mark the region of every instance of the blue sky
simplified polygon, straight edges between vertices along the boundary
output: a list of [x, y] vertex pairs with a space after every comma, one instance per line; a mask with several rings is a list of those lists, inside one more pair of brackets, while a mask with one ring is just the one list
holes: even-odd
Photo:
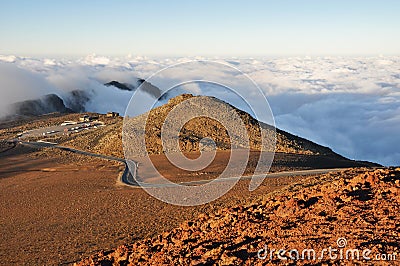
[[254, 1], [121, 1], [93, 1], [3, 0], [0, 3], [0, 54], [31, 55], [83, 55], [91, 53], [106, 55], [125, 55], [130, 53], [135, 55], [182, 56], [192, 55], [245, 56], [270, 55], [274, 56], [287, 55], [387, 55], [400, 54], [400, 1], [379, 0], [373, 1], [348, 0], [322, 1], [306, 0]]

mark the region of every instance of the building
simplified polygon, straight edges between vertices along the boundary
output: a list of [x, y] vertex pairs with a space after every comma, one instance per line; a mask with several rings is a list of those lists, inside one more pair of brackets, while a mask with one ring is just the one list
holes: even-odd
[[92, 117], [89, 116], [89, 115], [85, 115], [79, 118], [80, 123], [81, 122], [88, 122], [92, 121]]
[[119, 113], [115, 112], [108, 112], [106, 115], [106, 117], [118, 117], [119, 115]]

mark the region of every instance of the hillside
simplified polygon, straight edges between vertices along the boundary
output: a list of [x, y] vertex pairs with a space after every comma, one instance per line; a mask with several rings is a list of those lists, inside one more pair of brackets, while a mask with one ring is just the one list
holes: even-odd
[[[246, 147], [245, 142], [248, 137], [249, 148], [253, 151], [272, 151], [273, 135], [277, 136], [275, 150], [279, 161], [285, 161], [290, 157], [293, 164], [301, 160], [306, 162], [297, 164], [297, 168], [321, 168], [363, 166], [379, 166], [368, 162], [361, 162], [349, 160], [335, 153], [330, 149], [279, 129], [273, 132], [271, 126], [259, 122], [245, 112], [215, 98], [204, 96], [195, 96], [184, 94], [171, 99], [164, 105], [153, 109], [149, 112], [139, 116], [122, 119], [121, 117], [108, 118], [104, 115], [100, 115], [100, 120], [105, 122], [105, 126], [94, 130], [84, 131], [66, 136], [45, 137], [47, 141], [51, 141], [79, 149], [102, 154], [115, 156], [123, 158], [124, 154], [122, 142], [122, 130], [126, 131], [125, 140], [129, 143], [128, 152], [136, 157], [144, 154], [144, 145], [138, 141], [145, 138], [147, 147], [147, 152], [151, 155], [163, 154], [161, 142], [161, 128], [167, 116], [174, 108], [184, 101], [187, 106], [184, 108], [190, 109], [192, 105], [200, 105], [205, 109], [218, 107], [221, 116], [231, 117], [229, 110], [238, 114], [246, 128], [247, 134], [237, 136], [231, 141], [224, 126], [214, 119], [203, 117], [194, 118], [184, 125], [179, 135], [180, 149], [184, 152], [199, 152], [201, 138], [210, 137], [215, 141], [217, 149], [221, 151], [229, 150], [231, 146]], [[38, 127], [58, 124], [65, 120], [77, 120], [80, 114], [71, 114], [67, 115], [57, 115], [53, 118], [45, 116], [32, 119], [33, 123], [21, 122], [4, 124], [4, 137], [11, 138], [21, 131]], [[261, 135], [267, 140], [262, 148], [261, 142]], [[178, 124], [179, 115], [173, 119]], [[290, 169], [285, 166], [281, 170]], [[230, 125], [235, 126], [236, 121]], [[284, 154], [296, 156], [284, 156]], [[288, 161], [285, 165], [291, 165]], [[143, 130], [146, 124], [146, 131]]]
[[[197, 219], [185, 222], [177, 228], [154, 237], [138, 241], [132, 244], [123, 245], [110, 252], [102, 251], [82, 261], [77, 265], [227, 265], [264, 265], [268, 263], [283, 265], [331, 265], [349, 265], [349, 259], [330, 259], [327, 253], [321, 258], [321, 252], [324, 248], [335, 247], [337, 256], [342, 249], [345, 255], [347, 250], [358, 249], [360, 254], [366, 249], [371, 250], [369, 256], [372, 260], [364, 260], [361, 255], [357, 261], [363, 265], [376, 265], [377, 254], [384, 254], [385, 258], [393, 258], [400, 250], [400, 231], [398, 226], [400, 206], [400, 168], [395, 169], [380, 169], [373, 171], [361, 170], [352, 170], [307, 179], [276, 192], [271, 193], [256, 200], [251, 204], [227, 208], [210, 215], [202, 214]], [[290, 259], [288, 251], [284, 256], [288, 260], [280, 260], [272, 249], [276, 250], [283, 249], [287, 250], [296, 249], [301, 254], [303, 249], [313, 249], [316, 253], [316, 258], [295, 261]], [[258, 250], [267, 248], [267, 255], [262, 251], [263, 260], [257, 257]], [[395, 261], [380, 261], [380, 265], [394, 265]], [[344, 238], [346, 242], [337, 242], [338, 238]], [[342, 248], [338, 248], [338, 243], [342, 244]], [[291, 253], [295, 257], [297, 253]]]
[[[225, 117], [229, 117], [226, 120], [232, 123], [237, 122], [230, 118], [234, 116], [230, 113], [233, 109], [243, 122], [246, 128], [248, 136], [240, 135], [231, 140], [225, 127], [219, 122], [211, 118], [205, 117], [198, 117], [191, 120], [183, 126], [179, 136], [180, 148], [183, 152], [188, 152], [199, 151], [199, 144], [201, 139], [207, 137], [212, 138], [216, 144], [217, 150], [229, 150], [231, 146], [247, 148], [254, 150], [272, 151], [273, 138], [274, 134], [272, 127], [264, 123], [260, 123], [247, 113], [213, 97], [205, 96], [194, 96], [190, 94], [184, 94], [169, 100], [167, 104], [153, 109], [149, 112], [139, 116], [131, 118], [125, 118], [125, 125], [124, 130], [127, 134], [127, 142], [131, 144], [133, 149], [132, 153], [137, 153], [143, 149], [138, 142], [136, 146], [134, 145], [140, 135], [146, 133], [146, 142], [148, 154], [159, 154], [163, 152], [161, 140], [161, 129], [167, 116], [173, 108], [184, 102], [185, 106], [183, 110], [190, 110], [201, 105], [202, 110], [220, 110], [220, 116]], [[330, 149], [307, 140], [293, 135], [284, 131], [276, 129], [276, 152], [303, 154], [326, 155], [340, 157]], [[181, 116], [178, 112], [172, 119], [170, 123], [178, 123]], [[245, 140], [249, 138], [249, 147], [246, 147]], [[262, 144], [261, 139], [261, 135], [267, 141]], [[145, 133], [143, 129], [144, 123], [146, 127]], [[238, 125], [232, 124], [232, 129]]]
[[[398, 237], [396, 229], [384, 234], [380, 223], [386, 223], [387, 228], [392, 228], [392, 221], [398, 221], [398, 217], [393, 212], [398, 211], [398, 170], [382, 170], [367, 173], [363, 170], [355, 170], [311, 178], [304, 176], [287, 176], [266, 178], [259, 188], [251, 193], [248, 189], [248, 180], [241, 181], [223, 197], [206, 205], [187, 207], [173, 206], [153, 198], [143, 190], [136, 187], [122, 186], [116, 180], [125, 168], [122, 164], [51, 148], [36, 149], [19, 145], [12, 145], [8, 142], [23, 131], [57, 125], [67, 120], [78, 121], [83, 114], [67, 114], [53, 113], [0, 123], [1, 183], [3, 188], [1, 210], [3, 219], [1, 255], [3, 264], [55, 265], [70, 264], [103, 250], [107, 251], [84, 260], [82, 264], [125, 265], [130, 261], [132, 265], [138, 265], [137, 261], [157, 265], [161, 262], [169, 264], [189, 264], [188, 260], [236, 264], [249, 257], [243, 249], [251, 250], [258, 247], [249, 230], [254, 230], [266, 239], [273, 239], [272, 247], [298, 242], [290, 235], [298, 236], [301, 241], [306, 244], [320, 238], [327, 244], [336, 241], [330, 233], [345, 229], [346, 234], [353, 236], [346, 226], [356, 224], [354, 244], [371, 245], [377, 243], [389, 251], [395, 250]], [[221, 125], [210, 119], [199, 118], [186, 124], [179, 138], [183, 150], [191, 152], [200, 149], [199, 139], [209, 136], [216, 140], [219, 151], [210, 167], [197, 172], [186, 172], [181, 169], [172, 169], [158, 145], [160, 128], [168, 112], [185, 98], [188, 105], [197, 104], [206, 107], [219, 105], [222, 116], [233, 114], [222, 112], [229, 105], [211, 97], [194, 97], [190, 95], [183, 95], [172, 99], [165, 105], [150, 111], [148, 132], [146, 136], [152, 145], [151, 158], [159, 170], [168, 174], [172, 182], [213, 179], [224, 168], [230, 152], [226, 150], [231, 143]], [[352, 161], [335, 154], [329, 149], [277, 129], [278, 142], [275, 156], [271, 171], [287, 171], [303, 169], [349, 167], [375, 164]], [[65, 134], [27, 137], [27, 141], [41, 139], [97, 153], [123, 157], [122, 138], [123, 118], [87, 113], [96, 117], [105, 124], [96, 128]], [[240, 110], [234, 109], [250, 133], [251, 156], [245, 174], [251, 174], [262, 148], [269, 149], [260, 145], [260, 135], [270, 133], [271, 127], [261, 124], [260, 128], [252, 117]], [[304, 181], [275, 194], [267, 194], [299, 181]], [[143, 115], [135, 118], [129, 118], [128, 125], [132, 127], [131, 121], [143, 123]], [[242, 145], [244, 135], [232, 140], [234, 146]], [[372, 242], [361, 240], [360, 233], [367, 233]], [[136, 243], [118, 248], [115, 252], [110, 250], [127, 243]], [[379, 177], [367, 178], [365, 182], [359, 178], [370, 175]], [[318, 207], [318, 215], [309, 211]], [[187, 156], [191, 158], [198, 153], [192, 153]], [[261, 231], [267, 228], [277, 228], [273, 230]], [[355, 211], [347, 210], [347, 204]], [[178, 227], [185, 220], [189, 221]], [[142, 166], [139, 171], [147, 169]]]
[[[232, 141], [232, 146], [241, 147], [246, 147], [245, 143], [248, 138], [251, 152], [245, 174], [252, 174], [260, 157], [260, 151], [271, 151], [272, 136], [276, 136], [275, 156], [270, 172], [306, 169], [358, 167], [375, 167], [380, 165], [374, 163], [350, 160], [335, 153], [330, 149], [279, 129], [272, 130], [271, 126], [259, 122], [247, 113], [213, 97], [184, 94], [171, 99], [164, 105], [153, 109], [148, 113], [135, 117], [109, 117], [105, 115], [90, 113], [77, 113], [67, 114], [55, 113], [16, 120], [4, 121], [0, 124], [0, 147], [2, 151], [11, 147], [6, 141], [16, 137], [16, 135], [27, 130], [57, 125], [67, 120], [77, 121], [82, 115], [98, 116], [100, 121], [104, 122], [104, 126], [67, 135], [63, 134], [36, 138], [29, 138], [24, 140], [43, 140], [57, 143], [61, 145], [91, 152], [123, 158], [125, 157], [122, 141], [122, 131], [126, 130], [125, 140], [130, 142], [126, 153], [135, 160], [140, 160], [144, 152], [144, 144], [137, 141], [146, 139], [147, 151], [152, 156], [164, 156], [161, 144], [161, 128], [166, 118], [176, 106], [180, 106], [183, 101], [186, 109], [192, 109], [192, 106], [201, 106], [205, 109], [218, 108], [220, 116], [229, 118], [233, 111], [245, 125], [245, 133], [238, 134]], [[211, 177], [223, 171], [227, 162], [225, 153], [220, 153], [230, 149], [231, 141], [224, 126], [213, 118], [197, 117], [184, 125], [179, 135], [179, 141], [180, 149], [185, 153], [195, 154], [205, 146], [201, 146], [201, 139], [207, 137], [215, 141], [218, 152], [213, 166], [206, 170], [193, 173], [185, 172], [180, 174], [187, 176], [191, 176], [199, 174]], [[31, 154], [30, 157], [51, 158], [57, 158], [61, 162], [73, 161], [72, 157], [60, 155], [53, 150], [43, 149]], [[173, 173], [179, 170], [162, 157], [155, 157], [157, 168], [167, 173]], [[179, 113], [172, 118], [174, 123], [178, 123], [180, 119]], [[262, 148], [261, 141], [261, 134], [267, 140]], [[229, 126], [234, 127], [240, 122], [234, 120]], [[143, 129], [146, 122], [146, 131]], [[171, 135], [171, 139], [176, 137]]]

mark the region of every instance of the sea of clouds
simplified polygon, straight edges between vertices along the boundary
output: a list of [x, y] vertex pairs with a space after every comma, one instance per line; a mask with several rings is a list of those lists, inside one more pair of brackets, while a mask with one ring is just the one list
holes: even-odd
[[[108, 111], [114, 111], [124, 114], [133, 92], [107, 87], [102, 84], [115, 80], [125, 83], [135, 83], [139, 77], [145, 79], [164, 68], [172, 65], [190, 60], [207, 59], [236, 67], [256, 82], [269, 101], [277, 127], [329, 147], [348, 158], [373, 161], [386, 165], [400, 165], [399, 141], [400, 125], [400, 57], [313, 57], [269, 58], [154, 58], [128, 56], [116, 58], [91, 55], [78, 59], [52, 59], [11, 56], [0, 56], [0, 87], [2, 96], [0, 100], [0, 116], [10, 115], [10, 104], [20, 101], [38, 98], [44, 94], [55, 93], [65, 100], [72, 90], [85, 90], [90, 97], [84, 108], [88, 111], [104, 113]], [[230, 94], [216, 89], [212, 86], [193, 86], [185, 86], [179, 91], [197, 94], [212, 95], [248, 111], [246, 106]], [[209, 70], [200, 75], [192, 76], [189, 68], [186, 73], [177, 73], [180, 79], [198, 78], [213, 80], [214, 78], [232, 80], [232, 74], [227, 71]], [[162, 89], [172, 82], [176, 81], [176, 77], [160, 75], [154, 84]], [[255, 95], [253, 88], [249, 88], [245, 98], [250, 100], [250, 105], [257, 105], [259, 100]], [[137, 115], [148, 110], [137, 106]], [[237, 87], [244, 86], [238, 82]], [[175, 96], [172, 92], [169, 97]], [[141, 95], [145, 98], [151, 96]]]

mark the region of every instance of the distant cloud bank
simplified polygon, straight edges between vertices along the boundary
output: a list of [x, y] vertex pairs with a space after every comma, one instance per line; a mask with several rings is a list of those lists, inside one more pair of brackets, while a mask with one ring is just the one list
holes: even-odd
[[[195, 59], [209, 59], [234, 66], [248, 75], [258, 84], [267, 97], [275, 117], [276, 126], [290, 132], [330, 147], [335, 151], [349, 158], [374, 161], [387, 165], [400, 165], [400, 147], [399, 143], [400, 125], [400, 57], [302, 57], [265, 59], [261, 58], [244, 59], [200, 58], [159, 58], [133, 57], [115, 58], [92, 55], [77, 60], [61, 59], [42, 59], [0, 55], [1, 116], [9, 114], [9, 106], [14, 102], [38, 98], [45, 94], [54, 93], [67, 101], [68, 93], [75, 90], [85, 91], [91, 98], [85, 105], [86, 110], [96, 112], [106, 112], [111, 110], [123, 113], [133, 92], [112, 89], [102, 84], [115, 80], [123, 83], [136, 84], [139, 77], [145, 79], [156, 72], [173, 64]], [[198, 86], [186, 89], [191, 93], [211, 95], [221, 98], [240, 108], [247, 109], [233, 98], [212, 88]], [[172, 77], [165, 77], [157, 86], [163, 83], [170, 84]], [[217, 73], [223, 77], [229, 78], [229, 73]], [[138, 113], [145, 111], [138, 106]]]

